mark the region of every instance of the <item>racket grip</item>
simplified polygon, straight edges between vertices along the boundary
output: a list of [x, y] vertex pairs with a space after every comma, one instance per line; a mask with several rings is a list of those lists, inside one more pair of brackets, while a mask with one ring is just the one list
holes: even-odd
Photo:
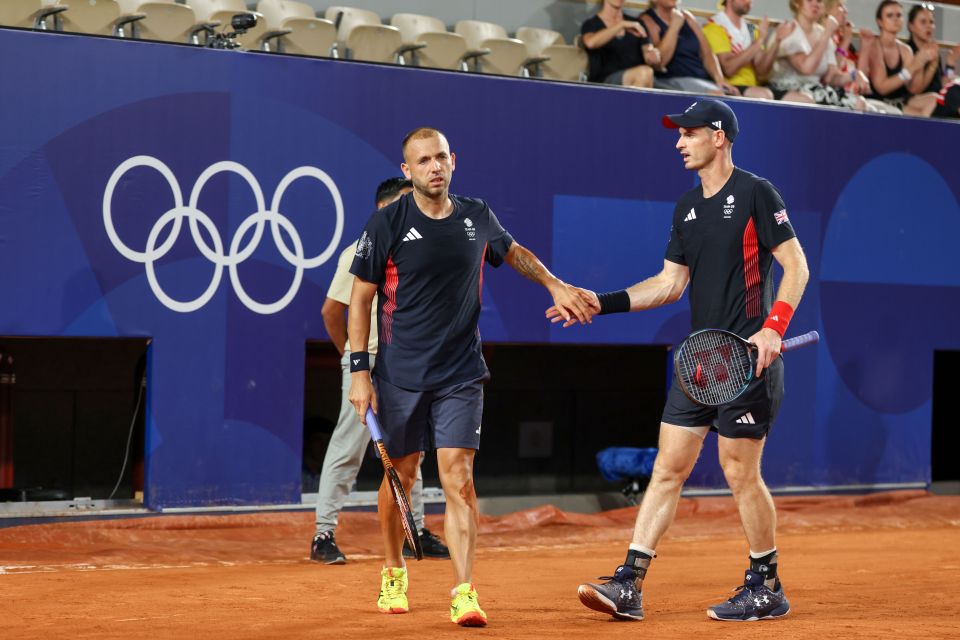
[[381, 441], [383, 438], [381, 429], [375, 413], [373, 411], [371, 407], [368, 407], [366, 413], [366, 423], [374, 441]]
[[804, 346], [817, 343], [820, 339], [819, 333], [816, 331], [810, 331], [810, 332], [785, 340], [781, 344], [781, 351], [784, 352]]

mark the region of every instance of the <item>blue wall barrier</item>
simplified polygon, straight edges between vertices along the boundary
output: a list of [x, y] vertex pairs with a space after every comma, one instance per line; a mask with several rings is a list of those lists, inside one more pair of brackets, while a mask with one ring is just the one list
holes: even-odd
[[[299, 500], [305, 340], [326, 338], [319, 313], [339, 248], [355, 238], [371, 212], [374, 185], [398, 171], [400, 138], [409, 130], [424, 124], [445, 129], [458, 158], [453, 191], [487, 199], [505, 227], [567, 281], [601, 290], [629, 285], [660, 269], [674, 200], [696, 182], [673, 149], [676, 133], [661, 128], [660, 117], [692, 102], [684, 96], [145, 43], [0, 30], [0, 272], [0, 335], [150, 336], [145, 503], [154, 508], [191, 505], [291, 503]], [[787, 356], [787, 397], [765, 457], [765, 475], [772, 486], [928, 482], [933, 349], [960, 349], [955, 325], [960, 279], [957, 256], [960, 125], [949, 122], [891, 118], [775, 104], [735, 103], [741, 126], [734, 157], [738, 165], [769, 178], [780, 188], [811, 265], [812, 279], [792, 325], [795, 332], [819, 329], [822, 343]], [[481, 332], [488, 342], [674, 344], [689, 331], [687, 302], [644, 313], [600, 318], [591, 327], [560, 330], [542, 320], [548, 294], [507, 269], [487, 269]], [[707, 452], [690, 484], [723, 486], [714, 455]]]

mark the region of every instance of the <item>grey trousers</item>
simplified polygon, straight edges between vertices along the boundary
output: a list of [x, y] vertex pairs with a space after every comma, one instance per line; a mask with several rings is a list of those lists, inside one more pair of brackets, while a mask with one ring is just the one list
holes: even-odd
[[[332, 434], [325, 456], [320, 478], [316, 511], [316, 533], [335, 530], [339, 515], [359, 471], [365, 452], [371, 439], [368, 429], [362, 424], [348, 398], [351, 381], [349, 366], [350, 351], [346, 351], [341, 360], [342, 380], [341, 406], [337, 424]], [[417, 478], [410, 497], [414, 519], [418, 530], [423, 528], [422, 478], [418, 467]], [[370, 366], [374, 367], [375, 357], [370, 356]]]

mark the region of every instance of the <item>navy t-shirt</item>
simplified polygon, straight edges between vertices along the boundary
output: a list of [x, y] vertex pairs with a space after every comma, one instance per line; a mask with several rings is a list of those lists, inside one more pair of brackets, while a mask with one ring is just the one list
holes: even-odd
[[[693, 77], [710, 80], [709, 75], [703, 64], [699, 39], [694, 31], [685, 20], [679, 32], [675, 49], [673, 56], [667, 65], [665, 71], [655, 70], [657, 76], [664, 77]], [[655, 22], [658, 27], [661, 39], [670, 26], [661, 19], [652, 7], [643, 12]]]
[[746, 339], [760, 330], [774, 302], [772, 250], [781, 243], [797, 236], [788, 218], [782, 197], [771, 182], [736, 167], [730, 178], [721, 190], [710, 198], [704, 198], [700, 185], [683, 195], [676, 205], [665, 259], [690, 268], [690, 302], [693, 330], [712, 328], [728, 330]]
[[439, 220], [423, 215], [411, 193], [372, 215], [361, 236], [350, 272], [361, 279], [378, 285], [379, 346], [374, 375], [398, 387], [413, 390], [430, 390], [481, 378], [487, 374], [478, 327], [482, 288], [482, 264], [484, 260], [496, 267], [502, 263], [513, 241], [484, 200], [449, 195], [455, 210], [446, 218]]
[[[603, 82], [610, 74], [645, 64], [643, 56], [643, 47], [651, 42], [645, 37], [638, 37], [626, 30], [622, 36], [614, 38], [602, 47], [587, 50], [589, 62], [588, 81], [593, 82]], [[595, 15], [583, 23], [581, 30], [581, 35], [597, 32], [608, 27], [599, 16]], [[629, 21], [640, 22], [639, 17], [633, 17], [624, 15], [625, 20]]]

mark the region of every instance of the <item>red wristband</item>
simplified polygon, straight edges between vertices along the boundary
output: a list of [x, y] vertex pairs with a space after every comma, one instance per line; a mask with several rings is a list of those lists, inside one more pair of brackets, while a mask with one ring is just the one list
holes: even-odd
[[763, 324], [763, 328], [769, 328], [774, 330], [782, 337], [783, 337], [792, 318], [794, 311], [792, 307], [786, 302], [777, 300], [774, 304], [770, 314]]

